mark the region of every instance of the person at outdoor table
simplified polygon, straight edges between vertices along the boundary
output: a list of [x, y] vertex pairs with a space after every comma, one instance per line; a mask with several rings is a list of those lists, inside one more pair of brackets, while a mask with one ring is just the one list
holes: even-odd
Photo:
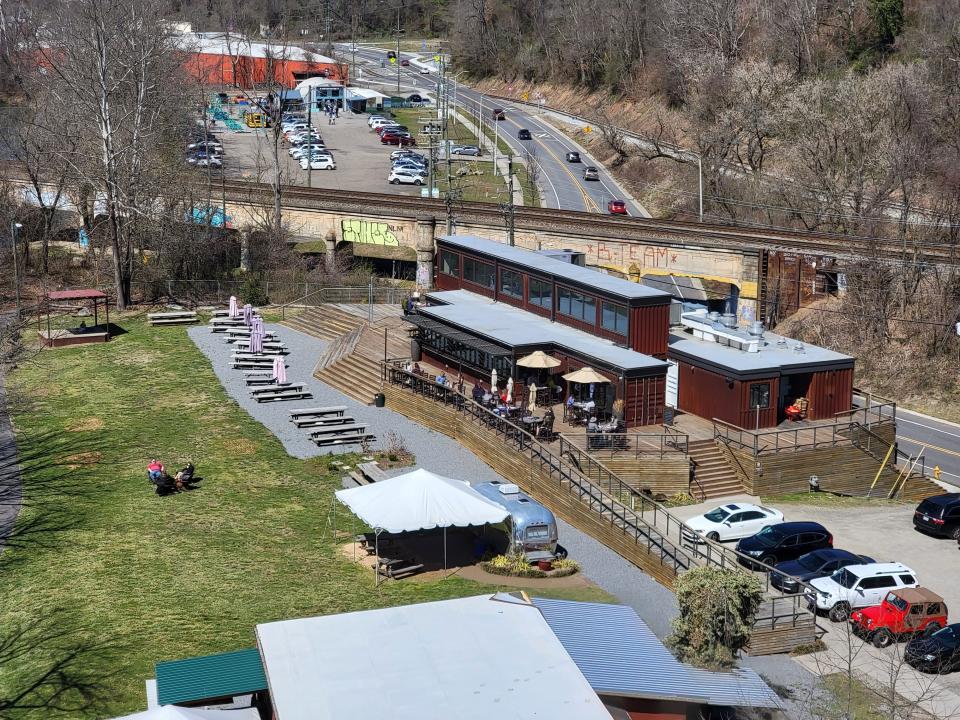
[[555, 420], [555, 416], [554, 412], [551, 407], [548, 407], [544, 413], [543, 420], [544, 424], [551, 424]]
[[484, 390], [480, 383], [476, 383], [473, 387], [472, 393], [472, 397], [475, 402], [480, 403], [483, 401], [484, 394]]
[[573, 407], [575, 403], [574, 397], [571, 393], [567, 398], [566, 403], [566, 405], [568, 409]]
[[442, 371], [436, 378], [436, 384], [443, 386], [447, 386], [447, 379], [444, 373]]
[[421, 375], [422, 371], [420, 367], [418, 362], [415, 362], [413, 365], [412, 371], [414, 374]]
[[508, 404], [507, 395], [507, 391], [504, 389], [505, 390], [501, 391], [500, 398], [501, 402], [504, 406]]
[[597, 422], [597, 418], [595, 416], [591, 416], [589, 420], [587, 428], [587, 432], [592, 433], [599, 432], [599, 427]]

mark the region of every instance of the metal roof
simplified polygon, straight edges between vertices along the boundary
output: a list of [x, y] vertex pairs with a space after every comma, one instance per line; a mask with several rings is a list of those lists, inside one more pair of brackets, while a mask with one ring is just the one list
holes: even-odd
[[390, 718], [396, 720], [454, 717], [464, 720], [488, 720], [493, 717], [562, 720], [608, 720], [610, 715], [536, 607], [508, 596], [482, 596], [262, 624], [255, 628], [269, 681], [273, 706], [278, 720], [353, 720], [359, 718]]
[[464, 290], [429, 293], [429, 298], [448, 304], [423, 306], [417, 311], [421, 314], [463, 328], [472, 333], [513, 347], [553, 345], [564, 348], [588, 360], [595, 359], [609, 366], [625, 370], [661, 370], [666, 373], [667, 363], [647, 355], [616, 345], [610, 341], [516, 308]]
[[407, 321], [425, 330], [430, 330], [441, 333], [446, 337], [469, 347], [489, 354], [496, 357], [510, 356], [511, 352], [501, 346], [478, 338], [470, 333], [456, 330], [438, 320], [415, 314], [404, 317]]
[[444, 235], [439, 240], [453, 246], [524, 267], [533, 271], [553, 276], [562, 281], [568, 281], [629, 299], [660, 299], [665, 303], [669, 302], [671, 294], [594, 270], [551, 258], [534, 251], [475, 236], [465, 235]]
[[72, 290], [52, 291], [47, 294], [48, 299], [53, 300], [95, 299], [107, 298], [107, 294], [97, 289], [78, 289]]
[[775, 692], [751, 669], [741, 668], [728, 672], [714, 672], [694, 668], [677, 660], [631, 608], [626, 606], [535, 598], [531, 601], [542, 613], [550, 627], [598, 694], [625, 697], [676, 700], [708, 705], [779, 708], [784, 707]]
[[245, 694], [267, 689], [267, 683], [259, 652], [255, 647], [243, 650], [157, 663], [155, 664], [158, 704], [164, 705], [197, 701]]

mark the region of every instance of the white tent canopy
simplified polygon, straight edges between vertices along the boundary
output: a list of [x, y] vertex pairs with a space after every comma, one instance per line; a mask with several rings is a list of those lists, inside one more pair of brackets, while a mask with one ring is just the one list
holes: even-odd
[[509, 512], [503, 507], [482, 496], [465, 482], [441, 476], [421, 468], [374, 484], [336, 491], [335, 496], [368, 525], [392, 533], [410, 532], [425, 529], [474, 526], [500, 523], [509, 516]]
[[117, 720], [259, 720], [259, 714], [255, 708], [245, 708], [233, 710], [211, 710], [190, 708], [173, 705], [165, 705], [155, 708], [114, 719]]

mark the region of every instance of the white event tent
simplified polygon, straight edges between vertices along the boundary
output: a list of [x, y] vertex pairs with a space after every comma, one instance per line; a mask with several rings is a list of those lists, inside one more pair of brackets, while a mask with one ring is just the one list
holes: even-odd
[[482, 496], [466, 482], [438, 475], [423, 469], [416, 470], [368, 485], [336, 491], [336, 498], [377, 532], [399, 533], [438, 528], [444, 528], [444, 554], [446, 559], [446, 528], [476, 526], [500, 523], [510, 515], [505, 508]]
[[117, 720], [259, 720], [259, 712], [253, 708], [247, 708], [227, 710], [213, 710], [190, 708], [173, 705], [166, 705], [114, 719]]

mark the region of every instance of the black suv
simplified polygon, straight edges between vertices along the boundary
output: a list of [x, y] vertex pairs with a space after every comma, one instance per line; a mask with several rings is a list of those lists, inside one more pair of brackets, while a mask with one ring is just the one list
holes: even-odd
[[792, 560], [812, 551], [833, 546], [833, 538], [824, 526], [815, 522], [802, 521], [798, 522], [785, 522], [767, 526], [757, 534], [740, 540], [735, 548], [740, 555], [739, 562], [750, 567], [756, 567], [755, 560], [770, 567], [781, 562]]
[[960, 493], [947, 493], [924, 499], [918, 506], [914, 514], [913, 523], [916, 529], [929, 534], [942, 537], [950, 537], [960, 542]]
[[530, 140], [532, 137], [530, 131], [527, 129], [520, 129], [518, 132], [518, 139], [523, 140]]
[[777, 589], [786, 593], [795, 593], [801, 591], [800, 582], [805, 583], [818, 578], [830, 576], [836, 571], [849, 565], [871, 563], [875, 562], [872, 558], [862, 555], [857, 555], [845, 550], [829, 548], [813, 551], [801, 556], [797, 559], [778, 563], [770, 573], [770, 583]]

